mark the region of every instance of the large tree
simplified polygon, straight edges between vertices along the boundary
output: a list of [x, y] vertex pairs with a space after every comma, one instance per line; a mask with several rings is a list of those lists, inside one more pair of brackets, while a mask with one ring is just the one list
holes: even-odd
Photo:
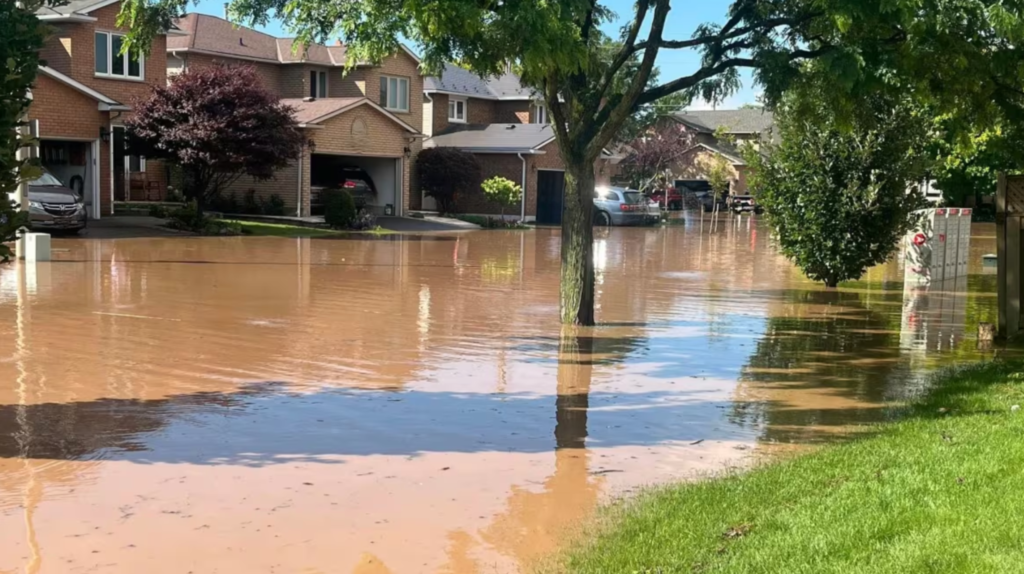
[[849, 118], [833, 115], [825, 108], [815, 115], [796, 114], [784, 104], [775, 117], [782, 141], [777, 145], [765, 145], [759, 150], [748, 150], [747, 156], [752, 168], [751, 189], [763, 207], [783, 252], [812, 279], [824, 282], [828, 288], [836, 287], [839, 282], [858, 278], [870, 267], [886, 261], [898, 248], [899, 241], [912, 227], [914, 211], [925, 205], [917, 187], [924, 174], [925, 148], [929, 141], [930, 118], [921, 116], [918, 109], [905, 98], [878, 95], [865, 101], [863, 109]]
[[[512, 61], [522, 70], [523, 79], [544, 95], [566, 170], [566, 189], [562, 230], [561, 313], [564, 323], [594, 324], [594, 279], [591, 218], [594, 162], [635, 111], [674, 93], [715, 99], [736, 88], [741, 68], [754, 68], [770, 104], [799, 75], [799, 61], [821, 57], [826, 62], [817, 71], [836, 77], [835, 91], [849, 93], [897, 74], [911, 74], [917, 87], [954, 92], [950, 100], [985, 102], [984, 93], [998, 90], [1007, 99], [1021, 86], [1021, 10], [1024, 0], [734, 0], [720, 22], [697, 25], [689, 37], [675, 36], [666, 24], [673, 0], [637, 0], [624, 22], [612, 58], [601, 52], [605, 43], [599, 30], [609, 25], [613, 15], [599, 0], [528, 0], [521, 2], [484, 2], [468, 0], [232, 0], [229, 11], [238, 21], [261, 25], [278, 16], [305, 41], [323, 41], [340, 35], [348, 42], [350, 63], [380, 60], [398, 49], [401, 36], [422, 45], [425, 69], [435, 73], [447, 60], [459, 60], [481, 74], [496, 74]], [[133, 27], [131, 43], [145, 48], [147, 39], [187, 6], [188, 0], [126, 0], [121, 21]], [[697, 50], [701, 61], [688, 73], [649, 86], [658, 55], [667, 50]], [[621, 68], [635, 57], [640, 61], [630, 82], [619, 82]]]
[[155, 88], [150, 96], [135, 103], [135, 113], [124, 121], [131, 152], [151, 158], [165, 159], [181, 167], [185, 181], [184, 192], [187, 198], [196, 202], [200, 210], [218, 197], [221, 191], [244, 175], [259, 180], [272, 179], [276, 171], [298, 158], [303, 144], [303, 138], [293, 116], [293, 109], [282, 104], [276, 96], [263, 87], [259, 76], [252, 67], [213, 67], [188, 70], [174, 77], [168, 86]]
[[44, 25], [34, 16], [34, 10], [40, 6], [41, 2], [29, 1], [18, 3], [7, 1], [0, 4], [0, 98], [0, 261], [6, 262], [13, 253], [6, 243], [16, 240], [19, 230], [27, 224], [27, 215], [19, 210], [15, 197], [20, 183], [37, 175], [36, 168], [25, 161], [18, 159], [18, 152], [33, 143], [18, 130], [25, 125], [25, 114], [31, 102], [30, 88], [36, 76], [39, 63], [38, 52], [41, 48], [45, 37]]

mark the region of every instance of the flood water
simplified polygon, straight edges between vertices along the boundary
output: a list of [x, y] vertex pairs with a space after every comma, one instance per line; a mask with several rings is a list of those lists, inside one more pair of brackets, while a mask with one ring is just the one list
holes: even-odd
[[600, 230], [595, 247], [599, 327], [572, 333], [557, 325], [559, 232], [547, 230], [372, 239], [182, 238], [115, 240], [57, 239], [54, 263], [0, 269], [0, 573], [503, 573], [527, 571], [604, 501], [652, 483], [689, 478], [748, 464], [767, 454], [833, 440], [886, 416], [886, 406], [923, 390], [936, 366], [981, 357], [974, 340], [977, 322], [995, 320], [995, 283], [980, 257], [995, 250], [992, 226], [975, 226], [969, 278], [905, 298], [899, 263], [888, 263], [840, 292], [827, 292], [805, 280], [775, 249], [766, 230], [748, 217], [724, 220], [713, 235], [691, 227]]

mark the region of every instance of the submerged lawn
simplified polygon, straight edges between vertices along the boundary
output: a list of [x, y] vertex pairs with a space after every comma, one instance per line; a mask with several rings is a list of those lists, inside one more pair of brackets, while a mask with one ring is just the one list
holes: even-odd
[[735, 476], [660, 489], [607, 510], [593, 537], [569, 550], [558, 565], [566, 572], [611, 574], [699, 572], [827, 573], [1024, 572], [1024, 408], [1015, 411], [1013, 405], [1024, 405], [1024, 364], [998, 362], [946, 372], [936, 380], [934, 390], [917, 404], [907, 408], [898, 421], [878, 426], [872, 435]]

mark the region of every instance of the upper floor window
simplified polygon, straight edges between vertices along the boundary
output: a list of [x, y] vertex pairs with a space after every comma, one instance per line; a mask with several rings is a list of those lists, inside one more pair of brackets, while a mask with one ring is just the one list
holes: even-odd
[[535, 108], [535, 119], [534, 123], [541, 124], [548, 123], [548, 117], [546, 107], [542, 105], [537, 105]]
[[124, 39], [123, 35], [106, 32], [95, 32], [95, 72], [96, 76], [136, 79], [140, 80], [144, 78], [144, 58], [120, 53]]
[[310, 96], [316, 98], [326, 98], [328, 86], [327, 79], [327, 71], [310, 71]]
[[409, 79], [400, 77], [380, 76], [380, 104], [384, 107], [389, 110], [405, 112], [409, 112]]
[[450, 122], [462, 123], [466, 122], [466, 109], [467, 101], [463, 99], [450, 98], [448, 108], [448, 118]]

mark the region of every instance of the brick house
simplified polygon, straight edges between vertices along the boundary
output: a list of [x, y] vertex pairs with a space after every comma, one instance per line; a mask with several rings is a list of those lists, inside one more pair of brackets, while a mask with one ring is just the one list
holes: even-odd
[[166, 85], [165, 47], [167, 36], [178, 32], [173, 29], [154, 38], [150, 55], [139, 59], [118, 55], [124, 31], [115, 24], [121, 0], [73, 0], [62, 6], [40, 8], [36, 16], [51, 27], [51, 33], [40, 54], [41, 62], [37, 78], [32, 88], [32, 103], [28, 110], [28, 119], [38, 121], [40, 142], [39, 150], [42, 163], [56, 177], [82, 194], [91, 218], [113, 213], [114, 201], [133, 199], [162, 198], [166, 188], [166, 170], [160, 162], [126, 154], [122, 121], [131, 114], [131, 100], [147, 95], [153, 86]]
[[[757, 108], [733, 110], [682, 111], [672, 115], [666, 120], [682, 125], [688, 131], [694, 134], [695, 145], [685, 154], [676, 169], [678, 176], [677, 187], [697, 184], [701, 186], [706, 185], [706, 167], [712, 157], [724, 157], [731, 166], [733, 174], [729, 192], [735, 195], [746, 195], [748, 188], [749, 166], [742, 158], [738, 148], [739, 144], [750, 143], [756, 146], [761, 142], [768, 141], [773, 137], [773, 113]], [[729, 141], [720, 141], [719, 134], [726, 134]]]
[[[453, 147], [476, 154], [484, 178], [500, 175], [520, 184], [524, 190], [524, 200], [517, 214], [539, 223], [556, 224], [561, 220], [564, 168], [544, 104], [531, 89], [523, 86], [518, 76], [508, 73], [492, 78], [482, 78], [467, 70], [448, 63], [440, 77], [427, 77], [424, 82], [424, 118], [423, 131], [428, 138], [423, 144], [424, 148], [437, 147]], [[462, 212], [477, 214], [499, 214], [501, 208], [488, 202], [482, 194], [459, 198], [459, 207]], [[435, 202], [420, 191], [413, 196], [412, 207], [428, 211], [436, 210]], [[608, 162], [600, 159], [595, 167], [598, 182], [608, 183]]]
[[344, 45], [296, 47], [292, 39], [280, 38], [234, 24], [214, 16], [190, 13], [175, 22], [182, 35], [169, 38], [166, 47], [167, 74], [172, 76], [186, 69], [218, 65], [254, 65], [266, 87], [295, 109], [295, 115], [307, 143], [298, 162], [276, 173], [274, 180], [259, 183], [244, 177], [225, 193], [235, 193], [239, 198], [252, 189], [257, 197], [281, 196], [287, 215], [309, 216], [312, 211], [312, 195], [318, 188], [338, 185], [340, 171], [353, 166], [362, 169], [370, 176], [377, 191], [367, 204], [374, 212], [401, 215], [409, 208], [410, 166], [422, 143], [423, 84], [418, 58], [406, 48], [376, 66], [360, 64], [345, 74], [346, 53]]

